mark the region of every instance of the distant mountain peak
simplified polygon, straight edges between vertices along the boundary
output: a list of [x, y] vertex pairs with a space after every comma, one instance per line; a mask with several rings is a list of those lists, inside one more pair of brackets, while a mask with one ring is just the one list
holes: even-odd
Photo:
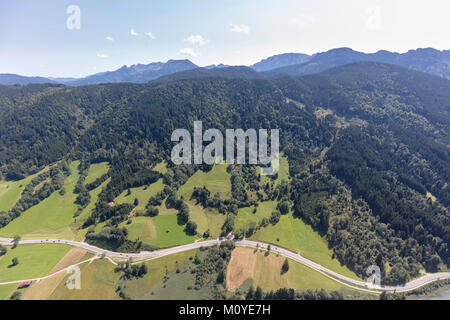
[[227, 65], [221, 63], [219, 64], [213, 64], [203, 67], [203, 68], [207, 69], [222, 68], [226, 68], [231, 66]]
[[252, 65], [251, 68], [259, 72], [266, 71], [287, 66], [292, 65], [300, 64], [309, 61], [311, 58], [311, 56], [305, 54], [299, 53], [286, 53], [284, 54], [280, 54], [272, 56], [262, 60], [259, 62]]
[[107, 72], [99, 73], [82, 78], [67, 82], [68, 85], [74, 85], [74, 86], [116, 82], [121, 82], [144, 83], [158, 78], [167, 75], [178, 72], [197, 68], [197, 66], [187, 59], [176, 60], [172, 59], [165, 62], [154, 62], [147, 64], [135, 64], [128, 66], [125, 65], [116, 70]]

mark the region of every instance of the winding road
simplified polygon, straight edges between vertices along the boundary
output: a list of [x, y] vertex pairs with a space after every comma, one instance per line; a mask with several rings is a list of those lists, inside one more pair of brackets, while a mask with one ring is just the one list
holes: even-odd
[[[246, 240], [234, 240], [236, 245], [258, 249], [258, 248], [265, 249], [270, 245], [272, 251], [307, 266], [328, 277], [342, 284], [355, 289], [373, 293], [380, 293], [380, 290], [389, 291], [404, 292], [413, 290], [435, 281], [446, 279], [450, 279], [450, 273], [428, 273], [401, 286], [378, 286], [368, 285], [367, 282], [347, 277], [331, 270], [304, 257], [299, 254], [274, 245], [261, 242]], [[81, 248], [98, 255], [103, 255], [108, 258], [112, 263], [116, 263], [110, 259], [123, 260], [127, 260], [131, 258], [134, 260], [140, 260], [133, 263], [141, 263], [141, 262], [181, 252], [219, 244], [223, 241], [227, 240], [225, 237], [214, 240], [198, 241], [193, 243], [155, 251], [143, 251], [139, 253], [123, 253], [115, 252], [96, 247], [84, 242], [68, 240], [56, 240], [52, 239], [32, 240], [21, 240], [18, 244], [65, 244]], [[20, 280], [0, 283], [0, 285], [20, 282], [27, 280], [39, 280], [53, 276], [57, 273], [40, 278]], [[5, 245], [9, 245], [13, 244], [13, 239], [7, 238], [0, 238], [0, 244]], [[84, 263], [88, 261], [92, 261], [98, 257], [93, 258], [79, 263], [77, 265]], [[58, 272], [62, 272], [74, 267], [72, 266]]]

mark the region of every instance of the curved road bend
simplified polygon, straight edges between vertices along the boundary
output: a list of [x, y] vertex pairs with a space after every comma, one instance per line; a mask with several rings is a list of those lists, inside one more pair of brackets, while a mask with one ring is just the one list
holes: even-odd
[[[369, 287], [366, 282], [348, 277], [335, 272], [298, 254], [283, 248], [270, 244], [272, 252], [276, 252], [282, 255], [307, 266], [317, 271], [330, 278], [350, 287], [354, 285], [364, 288], [402, 292], [413, 290], [437, 280], [450, 279], [450, 273], [439, 273], [427, 274], [417, 279], [411, 281], [401, 286], [385, 286]], [[123, 253], [115, 252], [96, 247], [86, 243], [69, 240], [62, 240], [44, 239], [42, 240], [21, 240], [19, 244], [49, 244], [54, 243], [61, 244], [65, 244], [81, 248], [99, 255], [103, 254], [107, 257], [115, 259], [124, 260], [131, 258], [135, 260], [159, 258], [165, 256], [206, 246], [213, 246], [227, 239], [221, 239], [201, 241], [179, 246], [150, 252], [144, 251], [137, 253]], [[239, 246], [244, 246], [254, 248], [262, 248], [267, 249], [269, 244], [261, 242], [246, 240], [234, 240], [235, 244]], [[0, 238], [0, 244], [12, 245], [13, 239], [9, 238]], [[366, 289], [362, 290], [374, 292]], [[356, 289], [361, 289], [361, 288], [352, 287]]]

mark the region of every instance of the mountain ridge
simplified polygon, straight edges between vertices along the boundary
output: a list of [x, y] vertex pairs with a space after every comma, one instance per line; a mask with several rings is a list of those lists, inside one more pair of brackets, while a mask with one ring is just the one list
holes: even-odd
[[300, 53], [285, 53], [283, 54], [279, 54], [271, 56], [256, 63], [250, 66], [253, 70], [260, 72], [267, 71], [278, 68], [286, 66], [304, 63], [310, 60], [312, 56], [306, 54]]
[[[283, 74], [292, 75], [303, 75], [319, 73], [328, 69], [342, 65], [358, 62], [367, 61], [386, 63], [402, 66], [407, 68], [432, 74], [445, 78], [450, 79], [450, 50], [438, 50], [431, 48], [412, 49], [404, 53], [391, 52], [386, 50], [380, 50], [374, 53], [367, 53], [356, 51], [350, 48], [342, 47], [310, 55], [299, 53], [289, 53], [273, 55], [248, 67], [262, 74], [257, 77], [278, 77]], [[0, 84], [9, 85], [19, 84], [24, 85], [32, 83], [60, 83], [72, 86], [88, 85], [104, 83], [129, 82], [136, 83], [143, 83], [180, 72], [196, 69], [210, 70], [217, 69], [237, 68], [245, 66], [233, 66], [221, 64], [200, 67], [185, 58], [180, 60], [169, 60], [165, 62], [154, 62], [147, 64], [140, 63], [122, 67], [116, 70], [97, 73], [81, 78], [29, 77], [13, 74], [0, 74]], [[194, 74], [206, 74], [208, 73], [198, 70]], [[225, 74], [226, 72], [219, 73], [215, 71], [214, 74]]]
[[372, 53], [365, 53], [354, 50], [350, 48], [345, 47], [341, 48], [336, 48], [328, 51], [315, 54], [310, 60], [302, 64], [292, 65], [270, 70], [265, 73], [271, 77], [278, 74], [303, 75], [319, 73], [328, 69], [339, 66], [357, 62], [378, 62], [396, 65], [419, 71], [433, 74], [445, 78], [450, 79], [450, 50], [444, 50], [440, 51], [432, 48], [422, 48], [414, 50], [410, 50], [405, 53], [399, 53], [382, 50]]

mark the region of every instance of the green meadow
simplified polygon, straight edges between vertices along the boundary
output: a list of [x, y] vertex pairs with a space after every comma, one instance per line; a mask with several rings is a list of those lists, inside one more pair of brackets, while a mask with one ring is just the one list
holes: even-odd
[[29, 176], [21, 180], [15, 181], [8, 181], [4, 180], [0, 181], [0, 211], [7, 211], [11, 209], [19, 199], [22, 192], [26, 186], [30, 183], [33, 178], [42, 173], [48, 170], [48, 167], [47, 167], [38, 173]]
[[328, 249], [328, 244], [326, 238], [321, 236], [313, 230], [311, 226], [305, 224], [301, 219], [293, 217], [292, 213], [280, 216], [280, 221], [275, 225], [270, 225], [257, 231], [250, 239], [260, 241], [271, 243], [291, 250], [295, 252], [299, 252], [303, 256], [330, 269], [347, 276], [358, 280], [358, 278], [354, 273], [344, 266], [336, 259], [332, 259], [332, 250]]
[[277, 203], [276, 201], [266, 201], [264, 202], [260, 202], [257, 208], [255, 213], [253, 213], [255, 206], [239, 208], [237, 216], [235, 222], [234, 230], [247, 229], [251, 225], [249, 224], [253, 222], [257, 224], [264, 218], [269, 219], [273, 211], [276, 209]]
[[7, 285], [0, 285], [0, 301], [8, 299], [13, 292], [17, 289], [18, 285], [16, 284], [11, 284]]
[[65, 195], [60, 195], [59, 190], [54, 192], [50, 196], [34, 206], [23, 212], [20, 217], [16, 218], [6, 226], [0, 230], [0, 236], [7, 237], [12, 237], [16, 235], [20, 235], [25, 239], [33, 239], [50, 237], [55, 238], [64, 238], [73, 239], [73, 232], [70, 226], [74, 219], [74, 215], [77, 210], [77, 205], [74, 203], [77, 195], [73, 192], [77, 181], [79, 177], [78, 167], [80, 161], [73, 161], [70, 165], [71, 175], [64, 180], [64, 187], [66, 191]]
[[108, 172], [109, 168], [109, 164], [106, 162], [102, 162], [100, 163], [96, 163], [91, 165], [88, 172], [88, 175], [85, 180], [85, 184], [88, 184], [93, 182], [98, 178], [102, 176]]
[[[0, 282], [5, 282], [19, 280], [23, 280], [45, 276], [61, 259], [72, 247], [64, 244], [30, 244], [26, 245], [20, 245], [14, 249], [10, 249], [4, 256], [0, 257]], [[11, 260], [16, 257], [19, 259], [19, 264], [15, 266], [11, 266]]]
[[199, 170], [191, 176], [185, 184], [179, 188], [178, 193], [180, 197], [184, 197], [185, 200], [189, 200], [195, 187], [205, 187], [211, 192], [211, 196], [213, 196], [217, 193], [219, 193], [222, 199], [229, 199], [231, 196], [231, 175], [227, 171], [227, 164], [217, 164], [208, 172], [204, 172]]
[[169, 247], [191, 243], [195, 241], [196, 237], [194, 236], [187, 235], [185, 231], [185, 225], [179, 225], [177, 219], [178, 219], [177, 215], [167, 215], [163, 216], [158, 216], [152, 219], [154, 223], [156, 231], [156, 236], [151, 244], [161, 248]]
[[149, 217], [140, 216], [132, 219], [132, 221], [129, 225], [127, 222], [120, 223], [120, 227], [125, 227], [128, 231], [128, 238], [133, 241], [136, 240], [140, 240], [146, 243], [150, 244], [155, 240], [157, 236], [157, 232], [153, 220]]
[[[127, 280], [119, 280], [121, 273], [114, 272], [115, 266], [106, 259], [95, 260], [94, 262], [81, 265], [81, 290], [69, 290], [65, 284], [67, 277], [63, 280], [50, 296], [49, 300], [118, 300], [119, 297], [116, 291], [117, 284], [123, 287], [125, 292], [134, 299], [157, 299], [156, 295], [150, 293], [160, 286], [167, 271], [170, 275], [175, 275], [178, 268], [183, 269], [188, 261], [195, 256], [196, 250], [191, 250], [144, 262], [148, 268], [148, 272], [143, 278]], [[179, 289], [186, 291], [185, 285]]]
[[81, 273], [81, 285], [79, 290], [69, 290], [66, 285], [67, 278], [71, 275], [67, 275], [50, 296], [48, 300], [114, 300], [119, 299], [119, 297], [115, 290], [116, 288], [116, 284], [120, 276], [120, 273], [113, 272], [116, 266], [106, 259], [99, 259], [101, 260], [96, 260], [91, 263], [85, 263], [80, 265]]
[[[284, 262], [285, 258], [273, 252], [267, 255], [266, 252], [261, 250], [257, 252], [253, 249], [247, 248], [247, 255], [251, 255], [250, 259], [254, 261], [253, 270], [253, 276], [252, 280], [254, 287], [260, 286], [266, 292], [283, 288], [292, 288], [298, 290], [318, 289], [333, 290], [340, 290], [345, 286], [308, 267], [293, 260], [289, 259], [289, 270], [285, 273], [281, 273], [281, 267]], [[231, 269], [228, 271], [235, 274], [238, 270]]]
[[[178, 224], [177, 215], [162, 215], [164, 216], [150, 217], [139, 216], [132, 218], [131, 223], [125, 222], [120, 223], [120, 227], [125, 227], [128, 231], [128, 238], [133, 241], [136, 240], [140, 240], [144, 242], [158, 247], [163, 248], [186, 244], [194, 242], [196, 238], [196, 236], [187, 235], [185, 231], [185, 225]], [[97, 225], [95, 230], [99, 232], [105, 223]]]
[[225, 215], [218, 212], [217, 209], [209, 208], [203, 208], [200, 204], [196, 205], [194, 201], [188, 201], [190, 220], [194, 221], [197, 225], [197, 231], [200, 236], [206, 231], [209, 230], [211, 238], [218, 238], [221, 232], [221, 229], [224, 223], [225, 219]]
[[98, 200], [99, 195], [103, 189], [109, 183], [110, 179], [109, 177], [108, 179], [101, 184], [101, 185], [94, 189], [89, 192], [91, 197], [91, 201], [81, 213], [78, 217], [75, 218], [75, 222], [74, 224], [75, 228], [77, 228], [80, 230], [78, 230], [76, 235], [75, 240], [79, 241], [83, 240], [88, 230], [88, 228], [82, 229], [79, 229], [81, 227], [86, 219], [91, 215], [93, 211]]
[[129, 189], [131, 192], [128, 196], [128, 190], [123, 191], [114, 201], [118, 204], [129, 203], [133, 204], [135, 199], [137, 198], [139, 202], [138, 206], [135, 208], [138, 210], [144, 210], [150, 198], [158, 193], [164, 189], [163, 179], [161, 178], [149, 186], [143, 186]]
[[167, 165], [166, 161], [163, 161], [159, 163], [153, 168], [153, 170], [158, 172], [162, 174], [168, 173], [167, 172]]
[[195, 257], [196, 250], [187, 251], [178, 253], [145, 262], [148, 268], [148, 273], [141, 279], [135, 279], [119, 282], [120, 285], [125, 286], [125, 293], [135, 299], [164, 299], [167, 294], [173, 298], [167, 297], [167, 299], [173, 299], [180, 294], [187, 294], [186, 289], [187, 285], [182, 281], [174, 281], [176, 282], [174, 287], [168, 287], [161, 291], [163, 279], [167, 272], [171, 278], [176, 276], [176, 269], [184, 269], [190, 258]]
[[289, 170], [289, 165], [288, 158], [281, 153], [280, 155], [278, 175], [276, 179], [274, 180], [271, 179], [270, 176], [265, 175], [261, 175], [261, 178], [260, 183], [263, 187], [266, 183], [274, 181], [273, 182], [274, 186], [276, 186], [281, 183], [282, 180], [290, 181]]
[[109, 178], [96, 188], [90, 191], [89, 194], [90, 192], [91, 201], [76, 219], [77, 221], [77, 225], [81, 225], [90, 215], [95, 207], [96, 202], [97, 204], [99, 194], [100, 194], [104, 187], [109, 183], [110, 179], [111, 178]]
[[179, 212], [174, 208], [167, 208], [166, 206], [166, 202], [167, 198], [165, 199], [164, 199], [160, 206], [157, 207], [159, 211], [159, 215], [175, 215]]
[[302, 290], [313, 289], [338, 290], [345, 288], [345, 286], [337, 282], [314, 270], [306, 266], [295, 261], [289, 259], [289, 264], [290, 268], [287, 274], [289, 281], [293, 288]]

